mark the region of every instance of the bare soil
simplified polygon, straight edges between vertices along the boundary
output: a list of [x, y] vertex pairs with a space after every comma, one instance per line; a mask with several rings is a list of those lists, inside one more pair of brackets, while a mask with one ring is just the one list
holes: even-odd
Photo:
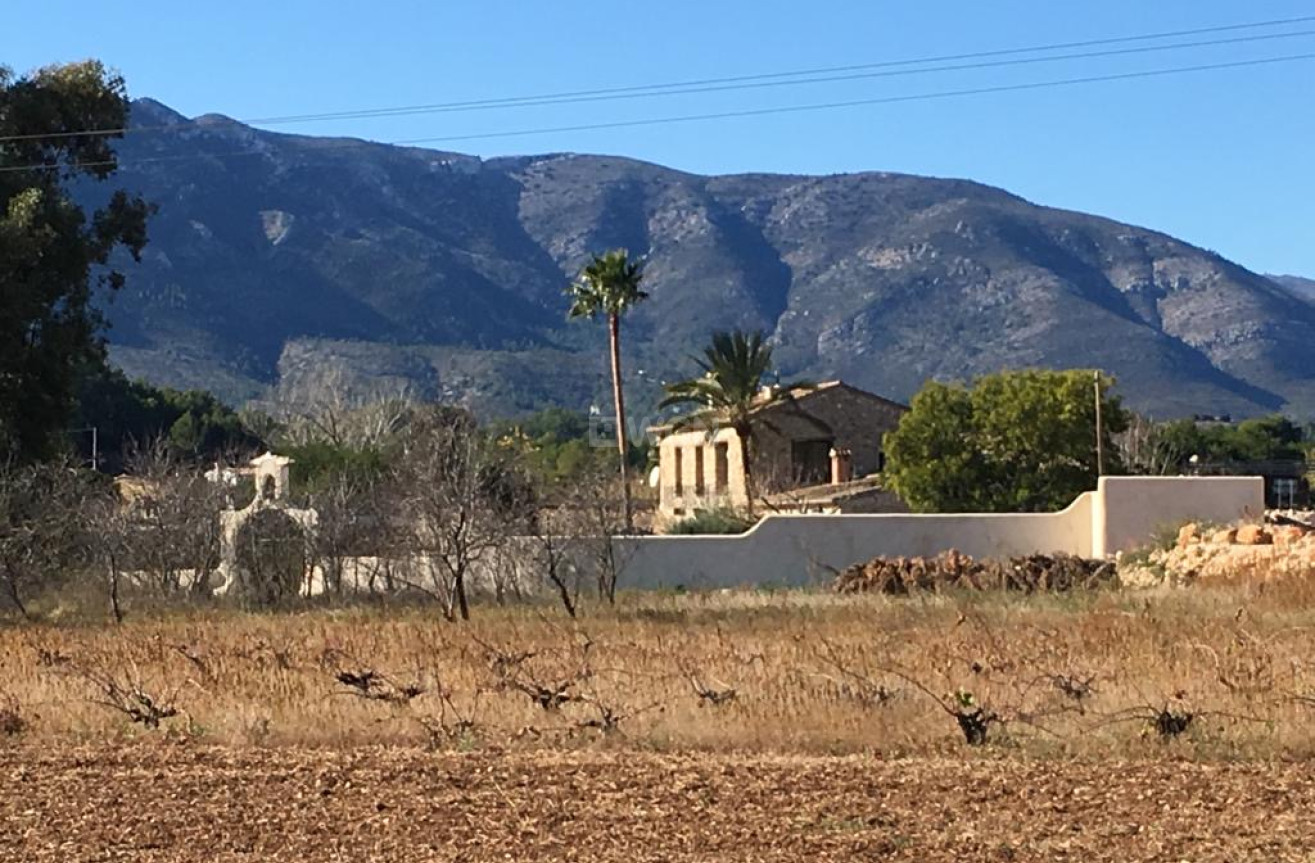
[[120, 744], [25, 743], [0, 747], [0, 856], [5, 861], [398, 861], [445, 860], [730, 861], [890, 859], [895, 860], [1106, 861], [1292, 861], [1315, 859], [1315, 770], [1302, 763], [1201, 764], [1164, 757], [1151, 761], [1051, 761], [1004, 756], [879, 760], [868, 757], [779, 756], [700, 753], [673, 755], [592, 749], [585, 751], [434, 753], [412, 748], [233, 748], [158, 740]]

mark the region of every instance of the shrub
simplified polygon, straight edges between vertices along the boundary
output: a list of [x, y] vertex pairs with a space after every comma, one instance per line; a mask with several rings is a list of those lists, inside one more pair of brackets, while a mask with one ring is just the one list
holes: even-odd
[[740, 534], [752, 527], [753, 522], [735, 511], [724, 509], [713, 509], [711, 510], [696, 510], [694, 515], [673, 525], [667, 533], [681, 535], [714, 534], [719, 535]]

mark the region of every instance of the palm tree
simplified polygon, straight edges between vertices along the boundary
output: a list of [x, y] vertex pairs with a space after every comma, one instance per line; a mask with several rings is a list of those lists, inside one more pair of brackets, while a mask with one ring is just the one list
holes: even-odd
[[764, 381], [772, 366], [772, 347], [765, 342], [763, 331], [747, 333], [738, 330], [733, 332], [715, 332], [701, 359], [694, 359], [703, 372], [702, 376], [668, 385], [660, 407], [679, 405], [696, 405], [705, 409], [677, 421], [676, 426], [687, 425], [702, 416], [710, 415], [715, 423], [734, 430], [740, 441], [740, 456], [747, 494], [749, 515], [753, 515], [754, 488], [751, 465], [754, 440], [753, 413], [768, 404], [789, 398], [793, 391], [810, 385], [801, 382], [764, 390]]
[[628, 443], [620, 353], [620, 318], [625, 312], [649, 296], [640, 288], [643, 278], [642, 263], [630, 260], [626, 250], [612, 250], [600, 255], [595, 254], [567, 291], [572, 301], [568, 314], [568, 318], [595, 318], [601, 314], [607, 317], [609, 334], [617, 442], [620, 465], [620, 475], [623, 492], [624, 524], [627, 533], [632, 529], [631, 499], [628, 478]]

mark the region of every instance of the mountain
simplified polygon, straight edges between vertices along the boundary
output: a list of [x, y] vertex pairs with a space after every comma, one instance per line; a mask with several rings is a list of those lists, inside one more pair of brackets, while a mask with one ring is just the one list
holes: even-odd
[[1315, 302], [1315, 280], [1291, 275], [1270, 275], [1269, 278], [1282, 286], [1300, 299]]
[[772, 334], [783, 376], [834, 378], [905, 400], [928, 378], [954, 378], [1019, 366], [1100, 367], [1116, 375], [1127, 402], [1160, 418], [1191, 413], [1315, 412], [1315, 307], [1269, 279], [1170, 236], [1097, 217], [1044, 207], [979, 183], [893, 174], [699, 176], [619, 157], [560, 154], [483, 160], [463, 154], [259, 131], [218, 115], [187, 119], [157, 102], [134, 103], [136, 132], [122, 141], [119, 183], [159, 203], [144, 264], [128, 268], [128, 286], [107, 304], [113, 358], [130, 373], [166, 384], [208, 387], [235, 401], [266, 394], [303, 395], [328, 384], [360, 392], [382, 385], [463, 402], [488, 415], [508, 415], [555, 403], [578, 408], [608, 399], [603, 326], [565, 322], [563, 288], [592, 251], [622, 246], [647, 257], [649, 300], [625, 320], [626, 359], [639, 412], [654, 401], [660, 381], [691, 372], [689, 357], [715, 328], [760, 327]]

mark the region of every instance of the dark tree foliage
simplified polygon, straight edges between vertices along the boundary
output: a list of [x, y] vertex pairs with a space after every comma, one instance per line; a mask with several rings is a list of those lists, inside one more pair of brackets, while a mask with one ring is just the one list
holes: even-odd
[[[125, 455], [138, 448], [161, 440], [175, 456], [194, 461], [207, 461], [240, 457], [263, 447], [264, 441], [244, 424], [239, 414], [209, 393], [197, 390], [179, 391], [128, 379], [119, 371], [101, 365], [85, 370], [78, 382], [75, 411], [69, 425], [75, 428], [97, 428], [100, 468], [114, 474], [121, 469]], [[77, 441], [80, 454], [86, 458], [88, 442], [85, 435]]]
[[123, 275], [108, 268], [112, 251], [121, 246], [137, 259], [146, 242], [146, 221], [151, 209], [144, 201], [119, 190], [103, 206], [88, 213], [71, 198], [70, 185], [77, 180], [105, 181], [115, 172], [114, 134], [84, 134], [89, 130], [115, 130], [126, 126], [129, 108], [123, 79], [95, 61], [44, 68], [24, 77], [0, 66], [0, 454], [26, 461], [49, 456], [57, 447], [72, 413], [78, 372], [104, 362], [102, 318], [91, 302], [96, 286], [116, 289], [123, 284]]
[[1277, 415], [1246, 420], [1236, 424], [1220, 423], [1198, 423], [1191, 420], [1182, 420], [1165, 425], [1162, 432], [1167, 446], [1171, 447], [1179, 465], [1185, 465], [1193, 455], [1205, 463], [1265, 462], [1270, 461], [1301, 460], [1305, 458], [1305, 432], [1300, 426], [1285, 417]]
[[313, 498], [331, 491], [344, 482], [350, 485], [369, 486], [385, 476], [397, 454], [396, 447], [380, 448], [358, 447], [321, 441], [313, 441], [301, 445], [280, 448], [280, 452], [292, 458], [291, 477], [295, 495]]

